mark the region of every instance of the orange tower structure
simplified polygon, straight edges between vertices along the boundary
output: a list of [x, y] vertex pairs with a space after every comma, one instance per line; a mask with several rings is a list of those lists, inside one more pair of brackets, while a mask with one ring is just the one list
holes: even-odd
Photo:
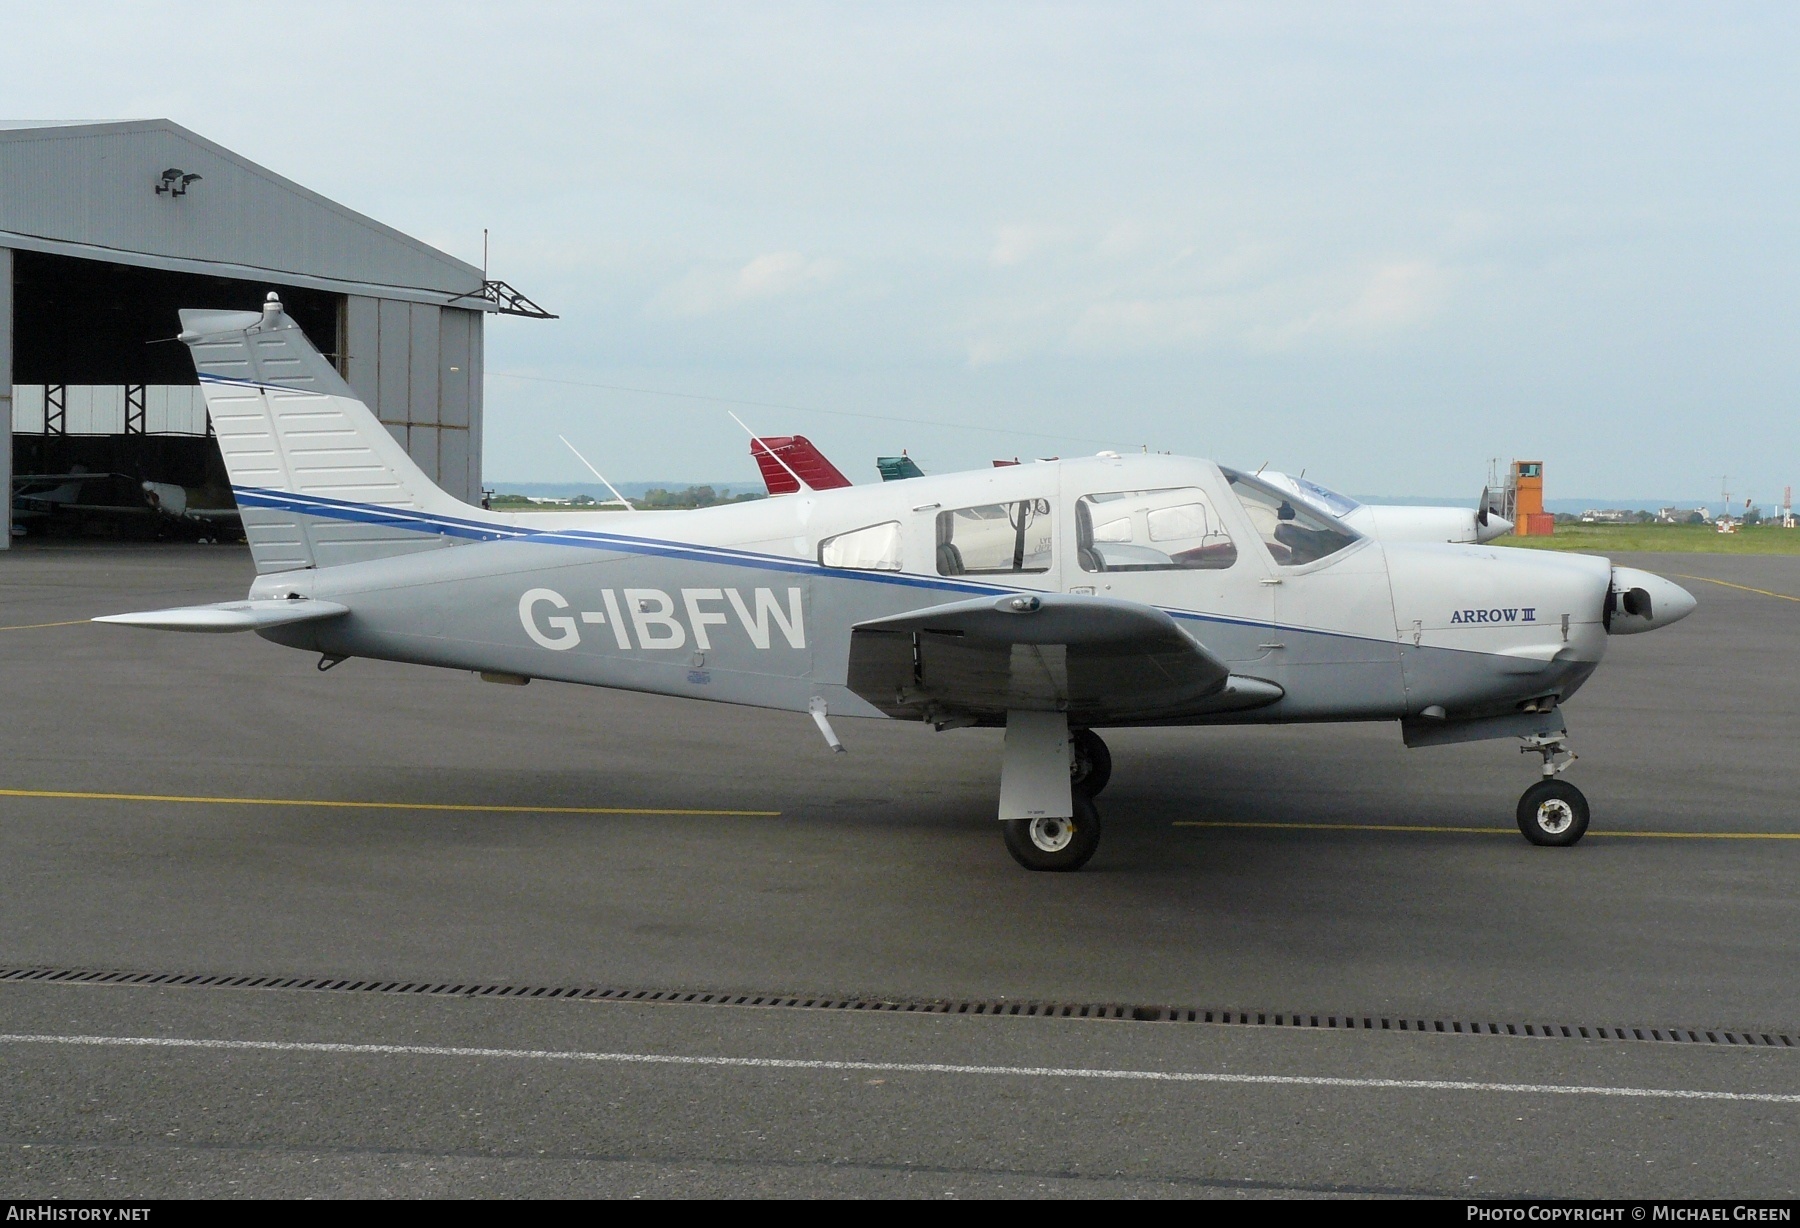
[[1543, 463], [1539, 461], [1526, 461], [1514, 460], [1510, 477], [1513, 495], [1515, 536], [1547, 536], [1554, 534], [1554, 515], [1545, 512], [1543, 505]]

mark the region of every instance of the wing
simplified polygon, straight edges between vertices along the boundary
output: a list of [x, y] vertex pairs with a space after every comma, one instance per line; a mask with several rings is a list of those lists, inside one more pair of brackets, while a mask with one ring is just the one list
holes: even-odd
[[1105, 725], [1196, 716], [1272, 703], [1284, 693], [1272, 683], [1239, 677], [1164, 612], [1147, 605], [1104, 597], [1045, 593], [1008, 595], [949, 604], [858, 624], [853, 630], [848, 673], [848, 688], [893, 717], [946, 721], [960, 718], [998, 724], [1009, 710], [1066, 711], [1071, 725]]

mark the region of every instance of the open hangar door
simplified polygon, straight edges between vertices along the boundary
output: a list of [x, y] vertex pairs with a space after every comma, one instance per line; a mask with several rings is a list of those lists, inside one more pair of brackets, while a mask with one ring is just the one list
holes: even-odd
[[343, 295], [270, 281], [250, 281], [124, 265], [18, 250], [13, 253], [13, 412], [12, 453], [14, 534], [26, 537], [98, 536], [131, 540], [177, 539], [240, 540], [241, 536], [219, 452], [206, 417], [187, 348], [175, 340], [182, 307], [258, 310], [269, 291], [278, 291], [288, 313], [341, 371], [346, 300]]

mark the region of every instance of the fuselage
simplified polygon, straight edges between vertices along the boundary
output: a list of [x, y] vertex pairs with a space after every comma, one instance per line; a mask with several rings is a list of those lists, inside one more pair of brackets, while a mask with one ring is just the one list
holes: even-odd
[[[1387, 720], [1427, 713], [1456, 719], [1508, 713], [1543, 697], [1568, 698], [1597, 666], [1606, 645], [1612, 570], [1605, 559], [1442, 544], [1383, 542], [1339, 526], [1315, 528], [1274, 489], [1195, 458], [1105, 455], [792, 495], [689, 512], [384, 514], [384, 529], [417, 535], [414, 553], [260, 576], [252, 597], [309, 596], [349, 605], [348, 618], [265, 631], [267, 638], [333, 655], [373, 657], [803, 711], [818, 696], [837, 714], [882, 716], [880, 708], [845, 687], [851, 633], [857, 623], [983, 595], [1019, 592], [1092, 593], [1162, 608], [1235, 674], [1276, 684], [1283, 697], [1258, 710], [1194, 718], [1209, 721]], [[283, 515], [353, 516], [314, 500]]]

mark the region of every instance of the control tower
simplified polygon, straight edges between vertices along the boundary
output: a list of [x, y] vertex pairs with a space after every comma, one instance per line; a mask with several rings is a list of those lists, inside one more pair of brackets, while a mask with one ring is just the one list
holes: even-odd
[[1520, 536], [1548, 536], [1554, 534], [1554, 516], [1543, 509], [1543, 462], [1535, 460], [1514, 460], [1511, 466], [1505, 492], [1505, 508], [1503, 512], [1515, 525], [1514, 534]]

